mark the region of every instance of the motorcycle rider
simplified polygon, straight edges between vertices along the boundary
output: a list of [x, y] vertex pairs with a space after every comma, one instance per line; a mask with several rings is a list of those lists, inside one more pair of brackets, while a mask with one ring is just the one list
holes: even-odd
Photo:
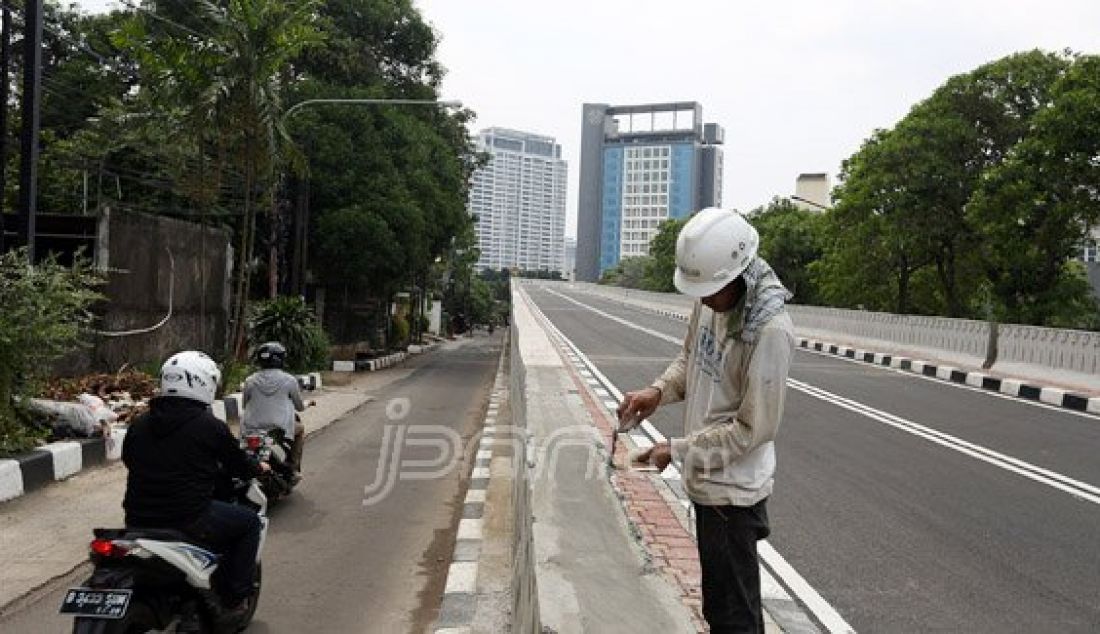
[[179, 530], [199, 543], [223, 555], [218, 572], [226, 620], [233, 620], [247, 615], [249, 598], [252, 594], [261, 527], [259, 517], [250, 509], [214, 499], [215, 484], [226, 474], [248, 480], [268, 470], [267, 463], [254, 463], [241, 448], [225, 423], [215, 417], [210, 408], [222, 376], [211, 357], [199, 351], [184, 351], [171, 356], [160, 369], [160, 393], [151, 402], [151, 410], [131, 423], [123, 442], [122, 459], [128, 470], [127, 487], [123, 503], [126, 526], [137, 528], [163, 528]]
[[241, 433], [265, 432], [274, 428], [282, 429], [286, 437], [293, 437], [290, 462], [295, 474], [295, 482], [299, 481], [304, 443], [304, 425], [297, 419], [296, 412], [302, 412], [305, 408], [297, 378], [283, 370], [287, 354], [286, 348], [276, 340], [262, 344], [255, 352], [255, 362], [262, 369], [246, 378], [242, 394], [244, 407]]

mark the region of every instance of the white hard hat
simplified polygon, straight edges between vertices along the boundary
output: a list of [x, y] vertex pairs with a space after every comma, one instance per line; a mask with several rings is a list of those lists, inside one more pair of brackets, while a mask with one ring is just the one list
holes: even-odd
[[735, 211], [711, 207], [702, 210], [693, 216], [682, 229], [677, 239], [674, 284], [681, 293], [692, 297], [703, 298], [714, 294], [741, 275], [756, 256], [759, 243], [759, 234], [743, 216]]
[[198, 351], [183, 351], [172, 356], [163, 364], [160, 374], [160, 391], [162, 395], [187, 398], [199, 401], [208, 405], [213, 403], [221, 375], [218, 365], [206, 354]]

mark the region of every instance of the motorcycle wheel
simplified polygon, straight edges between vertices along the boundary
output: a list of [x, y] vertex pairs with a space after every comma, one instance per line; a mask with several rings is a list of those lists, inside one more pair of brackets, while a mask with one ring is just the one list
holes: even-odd
[[258, 602], [262, 586], [262, 563], [258, 562], [256, 568], [255, 579], [253, 585], [254, 590], [250, 600], [248, 612], [238, 627], [237, 632], [242, 632], [248, 627], [253, 619], [258, 606]]
[[149, 631], [159, 631], [158, 627], [159, 623], [152, 609], [144, 603], [136, 602], [131, 604], [125, 616], [121, 619], [102, 619], [78, 617], [74, 619], [73, 634], [144, 634]]

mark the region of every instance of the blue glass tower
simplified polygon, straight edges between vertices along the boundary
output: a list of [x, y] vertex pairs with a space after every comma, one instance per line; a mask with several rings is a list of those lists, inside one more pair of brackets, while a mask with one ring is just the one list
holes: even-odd
[[582, 124], [581, 165], [576, 264], [577, 280], [593, 281], [624, 258], [645, 255], [660, 223], [669, 218], [684, 218], [704, 207], [721, 205], [722, 149], [724, 132], [719, 125], [702, 123], [702, 107], [696, 101], [626, 106], [611, 106], [604, 104], [585, 104]]

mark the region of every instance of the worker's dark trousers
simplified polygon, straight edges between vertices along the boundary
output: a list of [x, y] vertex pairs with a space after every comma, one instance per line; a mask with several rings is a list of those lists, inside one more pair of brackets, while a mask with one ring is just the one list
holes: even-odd
[[750, 507], [695, 505], [697, 540], [702, 573], [703, 614], [713, 634], [764, 634], [764, 628], [757, 547], [757, 541], [765, 538], [770, 534], [765, 499]]

